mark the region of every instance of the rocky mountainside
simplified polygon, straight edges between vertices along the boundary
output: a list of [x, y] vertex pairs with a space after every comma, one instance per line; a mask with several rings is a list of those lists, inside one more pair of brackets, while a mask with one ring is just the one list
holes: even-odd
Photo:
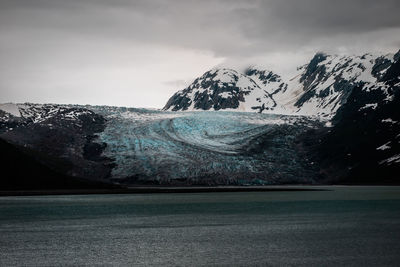
[[[344, 104], [354, 88], [361, 86], [366, 90], [379, 87], [383, 90], [385, 89], [381, 82], [382, 77], [399, 56], [399, 53], [382, 56], [367, 54], [360, 56], [345, 56], [329, 55], [322, 53], [317, 53], [309, 63], [297, 69], [297, 73], [291, 77], [284, 78], [274, 72], [253, 67], [246, 69], [243, 73], [230, 69], [214, 69], [207, 72], [186, 88], [173, 95], [165, 105], [164, 110], [179, 111], [204, 110], [227, 110], [250, 111], [279, 114], [315, 115], [323, 119], [331, 119], [339, 108]], [[389, 99], [391, 92], [386, 92]]]
[[8, 191], [13, 190], [53, 190], [86, 189], [98, 189], [115, 188], [115, 186], [110, 183], [99, 182], [88, 179], [69, 176], [61, 171], [50, 167], [38, 161], [35, 157], [36, 152], [27, 148], [8, 143], [0, 138], [0, 148], [2, 152], [1, 156], [2, 176], [0, 179], [0, 190], [4, 190]]
[[392, 64], [387, 68], [388, 62], [373, 70], [378, 81], [374, 84], [359, 83], [348, 96], [346, 103], [339, 108], [333, 120], [334, 127], [322, 136], [320, 145], [316, 147], [317, 154], [315, 158], [319, 159], [322, 171], [330, 174], [334, 173], [338, 179], [340, 177], [356, 183], [377, 183], [377, 178], [381, 182], [385, 181], [389, 182], [398, 181], [398, 174], [400, 170], [400, 53], [397, 53]]
[[[275, 108], [276, 104], [271, 95], [260, 87], [250, 76], [243, 74], [231, 69], [214, 69], [207, 72], [197, 79], [187, 88], [175, 94], [168, 102], [163, 110], [169, 110], [176, 111], [181, 110], [185, 111], [200, 110], [220, 110], [261, 111], [264, 109], [270, 109]], [[267, 78], [265, 77], [266, 84], [268, 84]], [[272, 78], [270, 83], [277, 83], [277, 81], [272, 82]]]
[[[367, 55], [347, 57], [332, 56], [319, 53], [307, 64], [297, 69], [297, 75], [289, 79], [272, 72], [253, 67], [246, 69], [243, 73], [230, 69], [213, 69], [194, 81], [189, 87], [177, 93], [171, 98], [163, 111], [120, 107], [41, 104], [0, 104], [0, 144], [23, 160], [3, 160], [2, 162], [20, 162], [22, 169], [27, 160], [32, 161], [33, 170], [45, 169], [45, 177], [55, 172], [62, 176], [88, 181], [132, 186], [140, 184], [193, 185], [213, 185], [311, 184], [348, 183], [366, 184], [399, 183], [400, 157], [400, 52], [394, 55], [378, 56]], [[1, 180], [0, 185], [10, 184], [9, 180]], [[63, 183], [55, 183], [58, 189]]]
[[83, 177], [91, 179], [101, 180], [109, 175], [110, 169], [108, 160], [101, 155], [103, 147], [103, 144], [92, 142], [96, 138], [96, 134], [103, 131], [105, 127], [105, 119], [101, 116], [86, 108], [72, 105], [38, 104], [6, 104], [0, 106], [0, 137], [10, 143], [29, 151], [35, 158], [38, 161], [53, 169], [74, 177]]

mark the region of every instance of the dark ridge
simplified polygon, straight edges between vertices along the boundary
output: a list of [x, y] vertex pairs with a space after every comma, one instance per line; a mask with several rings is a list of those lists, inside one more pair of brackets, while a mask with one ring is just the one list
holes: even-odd
[[327, 58], [327, 55], [323, 53], [319, 52], [321, 53], [318, 53], [313, 57], [308, 65], [307, 64], [306, 71], [303, 77], [301, 77], [300, 82], [302, 82], [305, 80], [311, 78], [309, 77], [314, 75], [314, 77], [311, 79], [315, 78], [315, 75], [315, 74], [318, 69], [318, 64], [323, 61]]
[[395, 56], [395, 58], [397, 58], [396, 62], [392, 64], [385, 74], [381, 79], [381, 81], [382, 81], [389, 85], [393, 86], [397, 83], [400, 82], [400, 49], [399, 51]]
[[63, 189], [67, 190], [78, 189], [107, 189], [116, 188], [115, 185], [108, 184], [101, 182], [88, 180], [69, 176], [61, 174], [38, 162], [35, 158], [28, 154], [29, 152], [26, 148], [18, 147], [8, 143], [0, 138], [1, 159], [2, 169], [1, 167], [2, 174], [0, 181], [0, 190], [4, 191], [8, 190], [12, 191], [17, 190], [44, 190]]
[[[384, 119], [390, 118], [396, 121], [400, 120], [398, 109], [400, 105], [400, 87], [392, 87], [393, 93], [393, 100], [388, 102], [384, 105], [380, 104], [374, 109], [359, 110], [367, 104], [376, 102], [383, 103], [386, 96], [384, 91], [376, 90], [369, 92], [365, 92], [361, 84], [352, 90], [347, 102], [339, 109], [334, 118], [335, 126], [330, 128], [314, 130], [302, 135], [300, 143], [305, 147], [304, 151], [319, 165], [321, 178], [319, 182], [325, 184], [339, 183], [344, 184], [400, 184], [399, 174], [400, 168], [399, 164], [385, 164], [384, 160], [400, 153], [400, 144], [397, 137], [400, 131], [400, 125], [384, 123]], [[391, 141], [390, 149], [384, 150], [376, 150], [389, 140]]]

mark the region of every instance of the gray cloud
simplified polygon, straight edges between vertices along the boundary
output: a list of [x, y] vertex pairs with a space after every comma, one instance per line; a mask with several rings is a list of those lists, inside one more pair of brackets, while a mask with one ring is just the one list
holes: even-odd
[[[192, 77], [199, 74], [197, 69], [205, 69], [210, 64], [224, 58], [229, 61], [271, 59], [274, 66], [279, 64], [279, 55], [287, 55], [283, 62], [288, 63], [290, 55], [301, 54], [305, 59], [317, 51], [360, 53], [368, 51], [393, 52], [400, 47], [400, 2], [396, 0], [373, 1], [369, 0], [249, 0], [245, 1], [225, 0], [168, 0], [38, 0], [0, 0], [0, 100], [5, 99], [23, 85], [17, 85], [22, 78], [36, 88], [49, 86], [59, 80], [56, 84], [61, 88], [67, 77], [79, 77], [92, 86], [96, 83], [88, 81], [97, 75], [95, 69], [101, 69], [101, 73], [121, 73], [117, 70], [123, 68], [126, 73], [131, 69], [140, 70], [145, 64], [150, 71], [154, 65], [154, 71], [168, 72], [168, 68], [159, 65], [180, 64], [176, 50], [187, 54], [186, 69], [193, 69]], [[179, 77], [174, 77], [168, 80], [187, 79], [188, 72]], [[146, 74], [153, 80], [160, 74], [154, 72]], [[163, 77], [158, 84], [170, 88]], [[77, 86], [79, 81], [73, 84], [68, 80], [69, 86]], [[192, 53], [202, 58], [200, 62]], [[125, 81], [126, 90], [131, 85]], [[122, 78], [110, 75], [110, 79]], [[132, 94], [144, 89], [135, 89]], [[118, 83], [123, 87], [124, 80]], [[27, 91], [18, 93], [27, 95]], [[45, 74], [49, 75], [48, 81]]]
[[[305, 45], [311, 45], [320, 39], [331, 37], [334, 46], [340, 44], [347, 44], [347, 35], [361, 35], [368, 32], [390, 29], [398, 29], [400, 25], [400, 2], [396, 0], [373, 1], [369, 0], [309, 0], [225, 1], [185, 1], [169, 0], [136, 1], [120, 0], [113, 1], [95, 0], [68, 1], [56, 0], [1, 0], [0, 10], [0, 23], [2, 31], [12, 31], [28, 34], [39, 30], [49, 41], [60, 38], [57, 33], [75, 36], [82, 38], [94, 38], [143, 43], [149, 43], [199, 49], [210, 50], [222, 56], [239, 54], [252, 55], [269, 50], [293, 49]], [[388, 44], [392, 41], [398, 42], [398, 36], [386, 36]]]
[[165, 81], [164, 84], [166, 85], [175, 88], [173, 89], [179, 88], [183, 88], [187, 86], [191, 82], [190, 80], [186, 80], [178, 79], [179, 80], [175, 80]]
[[[286, 39], [307, 39], [341, 33], [362, 33], [387, 28], [400, 26], [400, 2], [396, 0], [384, 0], [380, 1], [366, 0], [339, 0], [335, 1], [327, 0], [310, 0], [228, 1], [173, 1], [154, 0], [150, 1], [136, 1], [118, 0], [114, 1], [92, 0], [71, 1], [53, 0], [2, 0], [0, 5], [2, 28], [11, 27], [26, 27], [26, 30], [37, 27], [42, 29], [59, 30], [76, 34], [93, 35], [109, 38], [124, 38], [141, 42], [148, 41], [200, 47], [198, 48], [218, 49], [221, 44], [227, 45], [226, 51], [235, 50], [230, 48], [245, 46], [252, 43], [253, 39], [271, 42], [274, 36], [280, 37], [284, 35]], [[229, 41], [243, 41], [236, 44]]]

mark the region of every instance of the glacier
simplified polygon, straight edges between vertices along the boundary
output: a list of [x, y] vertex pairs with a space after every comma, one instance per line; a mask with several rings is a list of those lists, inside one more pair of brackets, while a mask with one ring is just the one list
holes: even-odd
[[127, 108], [111, 108], [91, 107], [95, 112], [105, 117], [108, 121], [107, 126], [103, 132], [99, 134], [98, 141], [107, 144], [103, 155], [115, 159], [116, 166], [112, 171], [113, 182], [128, 183], [140, 183], [144, 181], [158, 183], [179, 184], [180, 182], [186, 184], [256, 184], [313, 183], [315, 175], [297, 151], [294, 142], [298, 135], [313, 127], [317, 127], [321, 124], [307, 117], [233, 112], [217, 112], [213, 111], [197, 112], [174, 112]]

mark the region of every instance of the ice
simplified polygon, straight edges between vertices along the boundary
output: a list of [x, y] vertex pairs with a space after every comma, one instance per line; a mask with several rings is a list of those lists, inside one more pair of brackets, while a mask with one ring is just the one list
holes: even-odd
[[[286, 166], [283, 172], [289, 172], [289, 178], [292, 168], [301, 168], [296, 162], [301, 160], [291, 146], [285, 144], [290, 141], [297, 132], [313, 127], [308, 118], [300, 116], [288, 116], [225, 111], [181, 112], [154, 111], [116, 108], [112, 110], [104, 110], [93, 108], [95, 112], [104, 115], [108, 122], [106, 129], [99, 136], [99, 141], [108, 144], [103, 155], [116, 159], [116, 166], [112, 172], [112, 177], [116, 179], [139, 176], [155, 181], [167, 181], [184, 178], [188, 181], [197, 181], [203, 177], [213, 176], [215, 182], [219, 179], [250, 179], [258, 177], [274, 184], [274, 179], [278, 179], [274, 167], [276, 163]], [[267, 136], [271, 139], [269, 147], [263, 152], [246, 154], [246, 150], [259, 147], [257, 140], [262, 136]], [[284, 134], [279, 132], [289, 128], [293, 125], [297, 126]]]

